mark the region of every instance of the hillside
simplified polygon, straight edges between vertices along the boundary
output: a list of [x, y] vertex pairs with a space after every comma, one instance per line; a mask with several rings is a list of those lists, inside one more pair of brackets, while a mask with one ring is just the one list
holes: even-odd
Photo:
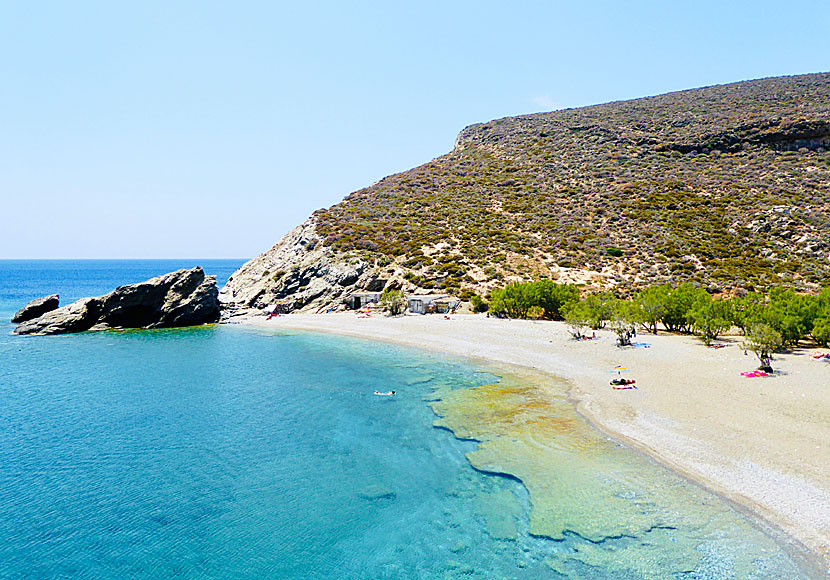
[[779, 284], [810, 289], [830, 279], [830, 72], [734, 83], [609, 104], [500, 119], [467, 127], [459, 134], [453, 152], [350, 194], [340, 203], [317, 212], [267, 252], [240, 268], [223, 292], [223, 299], [241, 306], [262, 307], [282, 299], [294, 308], [325, 309], [352, 292], [391, 285], [413, 291], [484, 292], [509, 280], [547, 277], [625, 293], [636, 287], [670, 280], [697, 282], [713, 290], [762, 289]]

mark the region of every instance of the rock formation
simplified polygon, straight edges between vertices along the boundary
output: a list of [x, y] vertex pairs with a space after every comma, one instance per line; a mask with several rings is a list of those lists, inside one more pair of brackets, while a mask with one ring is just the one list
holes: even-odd
[[31, 320], [40, 316], [59, 307], [59, 296], [56, 294], [51, 295], [35, 299], [28, 303], [22, 308], [12, 317], [11, 322], [18, 324]]
[[14, 334], [55, 334], [119, 328], [154, 328], [191, 326], [218, 321], [220, 314], [215, 276], [205, 276], [201, 266], [190, 269], [183, 269], [136, 284], [123, 286], [104, 296], [82, 299], [22, 323], [14, 330]]
[[282, 303], [288, 311], [316, 311], [338, 306], [344, 298], [357, 291], [381, 291], [388, 284], [388, 274], [373, 261], [334, 253], [324, 247], [319, 236], [316, 232], [314, 218], [310, 218], [287, 234], [271, 249], [246, 263], [233, 274], [219, 296], [227, 315], [246, 309], [260, 309]]

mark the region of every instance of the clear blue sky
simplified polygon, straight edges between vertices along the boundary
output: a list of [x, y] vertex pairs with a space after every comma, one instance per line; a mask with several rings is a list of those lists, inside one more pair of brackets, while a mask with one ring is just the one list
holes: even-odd
[[432, 2], [186, 2], [0, 2], [0, 258], [68, 257], [250, 257], [265, 250], [317, 208], [333, 205], [353, 190], [446, 153], [463, 126], [505, 116], [612, 101], [753, 78], [830, 70], [830, 1], [728, 1]]

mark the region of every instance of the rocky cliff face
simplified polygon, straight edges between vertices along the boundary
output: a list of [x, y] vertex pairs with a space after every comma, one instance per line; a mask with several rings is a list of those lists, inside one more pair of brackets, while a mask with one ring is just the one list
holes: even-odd
[[14, 334], [55, 334], [119, 328], [154, 328], [191, 326], [218, 321], [219, 317], [218, 291], [214, 277], [205, 275], [201, 267], [181, 270], [157, 277], [138, 284], [123, 286], [104, 296], [82, 299], [69, 305], [45, 313], [36, 318], [22, 323], [14, 330]]
[[219, 297], [227, 316], [249, 309], [262, 309], [278, 304], [283, 305], [286, 310], [314, 312], [340, 307], [347, 298], [355, 292], [368, 291], [379, 291], [388, 285], [400, 285], [400, 281], [394, 280], [395, 270], [385, 271], [375, 260], [346, 253], [333, 252], [324, 246], [321, 238], [317, 232], [314, 218], [310, 218], [287, 234], [272, 248], [246, 263], [232, 275], [227, 284], [220, 292]]

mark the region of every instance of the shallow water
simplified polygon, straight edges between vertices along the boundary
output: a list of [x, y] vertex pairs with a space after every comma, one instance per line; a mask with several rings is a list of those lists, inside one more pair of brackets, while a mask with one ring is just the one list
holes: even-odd
[[[8, 323], [0, 327], [0, 516], [0, 578], [389, 578], [615, 578], [805, 578], [784, 550], [723, 502], [605, 437], [582, 421], [547, 379], [525, 376], [498, 378], [473, 364], [439, 355], [347, 338], [229, 327], [99, 333], [49, 337], [13, 337]], [[0, 285], [0, 313], [5, 321], [28, 293], [47, 294], [50, 290], [30, 280], [27, 292]], [[374, 397], [373, 390], [397, 390], [395, 397]], [[0, 262], [0, 282], [12, 280]], [[76, 284], [86, 289], [102, 282]]]

